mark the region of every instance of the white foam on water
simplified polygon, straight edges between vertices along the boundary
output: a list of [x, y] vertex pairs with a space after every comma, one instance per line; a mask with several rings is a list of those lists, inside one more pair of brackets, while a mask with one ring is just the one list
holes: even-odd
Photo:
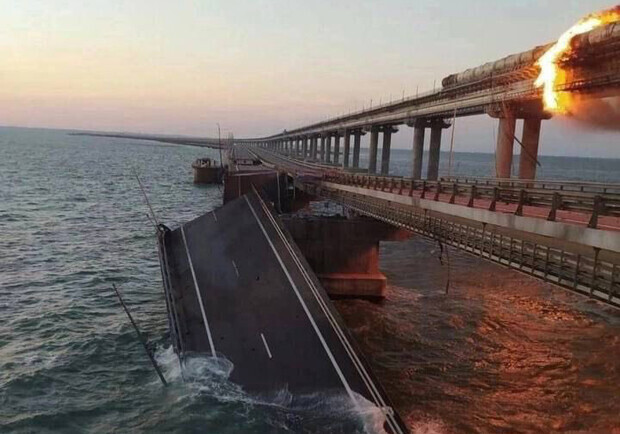
[[360, 395], [356, 393], [357, 407], [346, 392], [342, 390], [330, 391], [321, 391], [300, 395], [294, 395], [285, 387], [270, 392], [257, 395], [248, 394], [238, 385], [228, 380], [235, 364], [219, 353], [217, 358], [204, 354], [186, 354], [181, 362], [171, 346], [157, 350], [155, 356], [168, 382], [181, 384], [190, 391], [190, 395], [199, 396], [210, 396], [221, 402], [236, 402], [249, 407], [264, 407], [265, 416], [277, 427], [296, 431], [295, 427], [303, 427], [303, 431], [308, 431], [308, 427], [316, 428], [322, 432], [329, 431], [329, 425], [339, 425], [345, 423], [352, 426], [359, 426], [359, 433], [384, 434], [385, 415], [384, 411]]
[[431, 420], [418, 421], [414, 422], [411, 428], [411, 434], [448, 434], [450, 431], [444, 422], [438, 419], [429, 419]]

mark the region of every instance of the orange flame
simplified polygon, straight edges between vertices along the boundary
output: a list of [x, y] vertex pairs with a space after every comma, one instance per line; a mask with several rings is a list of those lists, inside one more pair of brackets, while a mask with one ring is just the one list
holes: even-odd
[[556, 113], [567, 113], [569, 101], [567, 95], [563, 95], [556, 91], [556, 87], [564, 76], [564, 72], [559, 65], [559, 62], [564, 55], [571, 51], [570, 43], [575, 36], [588, 32], [603, 25], [618, 21], [620, 21], [620, 6], [613, 9], [589, 15], [583, 18], [560, 36], [557, 42], [550, 47], [538, 60], [537, 63], [541, 69], [540, 73], [535, 82], [535, 87], [543, 87], [543, 102], [546, 110]]

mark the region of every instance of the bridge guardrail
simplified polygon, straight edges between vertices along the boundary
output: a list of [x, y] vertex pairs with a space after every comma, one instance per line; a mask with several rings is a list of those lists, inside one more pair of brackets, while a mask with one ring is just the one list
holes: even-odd
[[[451, 180], [442, 180], [432, 181], [398, 177], [352, 174], [341, 172], [329, 172], [324, 174], [325, 181], [413, 196], [414, 192], [421, 198], [429, 200], [444, 201], [474, 207], [482, 201], [490, 211], [496, 211], [498, 204], [516, 205], [515, 214], [522, 215], [525, 206], [544, 207], [549, 209], [547, 220], [556, 221], [558, 211], [573, 211], [589, 215], [588, 227], [597, 229], [599, 216], [620, 217], [620, 194], [606, 193], [605, 187], [594, 184], [574, 184], [571, 189], [561, 188], [559, 183], [553, 182], [507, 181], [505, 186], [503, 180], [458, 183]], [[592, 192], [582, 189], [580, 185], [599, 189]]]

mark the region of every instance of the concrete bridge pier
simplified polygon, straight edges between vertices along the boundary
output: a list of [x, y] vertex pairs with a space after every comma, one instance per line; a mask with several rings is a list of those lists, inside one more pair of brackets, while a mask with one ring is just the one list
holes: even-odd
[[376, 173], [377, 165], [378, 136], [379, 132], [379, 127], [373, 125], [370, 130], [371, 131], [370, 144], [369, 154], [368, 173], [372, 174]]
[[343, 137], [344, 135], [344, 146], [343, 161], [343, 165], [344, 169], [349, 167], [350, 145], [350, 131], [348, 130], [344, 130]]
[[352, 164], [353, 164], [353, 168], [359, 168], [359, 162], [361, 143], [361, 137], [363, 133], [361, 130], [355, 130], [354, 135], [353, 161]]
[[512, 165], [514, 141], [516, 124], [516, 120], [514, 116], [499, 117], [499, 122], [496, 151], [496, 178], [510, 178]]
[[311, 159], [314, 160], [312, 161], [317, 160], [318, 152], [318, 135], [317, 137], [316, 135], [312, 137], [312, 144]]
[[300, 155], [301, 143], [301, 138], [297, 137], [295, 140], [295, 155], [298, 157]]
[[339, 163], [340, 155], [340, 136], [338, 131], [337, 130], [334, 134], [334, 148], [333, 161], [336, 165], [337, 164]]
[[331, 134], [327, 134], [325, 138], [325, 162], [330, 163], [331, 161]]
[[307, 136], [303, 136], [302, 141], [302, 156], [304, 159], [307, 158], [308, 154], [308, 138]]
[[413, 161], [412, 178], [418, 180], [416, 179], [421, 179], [422, 175], [423, 153], [424, 147], [425, 130], [426, 128], [424, 121], [418, 121], [414, 124], [413, 147]]
[[443, 129], [451, 126], [442, 120], [431, 121], [431, 131], [429, 153], [429, 157], [427, 169], [427, 180], [437, 180], [439, 172], [440, 154], [441, 138]]
[[396, 133], [398, 130], [397, 128], [390, 126], [386, 126], [382, 128], [383, 132], [383, 143], [382, 147], [381, 168], [381, 175], [389, 175], [389, 168], [391, 148], [391, 137], [392, 133]]
[[325, 145], [326, 147], [325, 139], [326, 139], [325, 135], [321, 135], [320, 140], [320, 159], [321, 161], [325, 161]]
[[519, 179], [524, 179], [526, 180], [535, 179], [541, 126], [542, 119], [538, 118], [526, 118], [523, 123], [522, 146], [519, 163]]

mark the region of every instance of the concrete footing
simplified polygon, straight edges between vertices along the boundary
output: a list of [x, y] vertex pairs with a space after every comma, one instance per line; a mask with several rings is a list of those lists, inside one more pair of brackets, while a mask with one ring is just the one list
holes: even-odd
[[379, 269], [379, 240], [400, 240], [409, 238], [410, 233], [374, 220], [359, 218], [354, 219], [313, 217], [307, 218], [289, 218], [282, 219], [296, 243], [319, 278], [324, 288], [330, 296], [339, 297], [379, 298], [385, 297], [387, 279]]

